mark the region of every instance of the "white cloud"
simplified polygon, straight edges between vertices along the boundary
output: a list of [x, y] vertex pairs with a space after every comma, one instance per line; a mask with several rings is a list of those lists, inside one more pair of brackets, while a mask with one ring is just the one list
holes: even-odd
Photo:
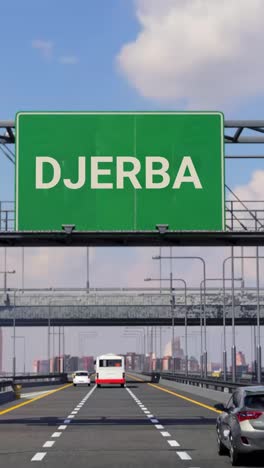
[[217, 108], [227, 103], [235, 103], [242, 98], [263, 93], [263, 75], [264, 69], [261, 59], [264, 36], [263, 22], [264, 8], [264, 0], [136, 0], [136, 14], [141, 28], [135, 40], [123, 46], [117, 58], [118, 64], [122, 72], [142, 96], [162, 102], [185, 104], [189, 108]]
[[78, 63], [79, 61], [78, 57], [73, 55], [68, 55], [66, 56], [62, 56], [58, 59], [59, 63], [63, 64], [64, 65], [74, 65]]
[[40, 53], [42, 57], [46, 59], [50, 59], [51, 58], [53, 53], [54, 45], [52, 41], [46, 41], [37, 39], [32, 41], [32, 47], [35, 49], [39, 50]]
[[264, 198], [264, 186], [263, 188], [264, 180], [264, 170], [257, 170], [252, 173], [252, 174], [251, 178], [248, 183], [249, 184], [238, 186], [235, 189], [235, 193], [240, 200], [263, 200]]

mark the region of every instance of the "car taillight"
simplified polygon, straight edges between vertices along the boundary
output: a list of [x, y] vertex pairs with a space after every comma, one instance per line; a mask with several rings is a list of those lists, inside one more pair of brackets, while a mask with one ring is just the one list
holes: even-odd
[[262, 412], [256, 411], [244, 411], [246, 412], [241, 412], [237, 413], [237, 417], [240, 423], [246, 420], [254, 420], [259, 418], [262, 414]]

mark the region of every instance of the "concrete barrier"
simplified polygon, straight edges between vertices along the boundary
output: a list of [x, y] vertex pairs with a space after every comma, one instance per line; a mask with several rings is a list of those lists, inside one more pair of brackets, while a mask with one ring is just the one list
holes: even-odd
[[5, 389], [5, 390], [0, 391], [0, 405], [11, 401], [15, 400], [16, 396], [15, 397], [15, 392], [13, 390], [11, 386], [6, 388]]
[[[226, 391], [219, 391], [203, 387], [195, 386], [189, 384], [185, 384], [169, 380], [164, 379], [160, 378], [159, 384], [176, 391], [183, 392], [190, 394], [190, 396], [198, 396], [207, 399], [211, 400], [216, 403], [223, 403], [223, 404], [227, 403], [231, 396], [228, 390]], [[145, 375], [139, 374], [141, 373], [130, 372], [130, 374], [142, 379], [147, 380], [151, 383], [151, 378]]]

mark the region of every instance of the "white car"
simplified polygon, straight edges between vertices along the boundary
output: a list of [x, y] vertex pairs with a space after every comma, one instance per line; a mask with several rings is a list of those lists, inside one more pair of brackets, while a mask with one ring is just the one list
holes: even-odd
[[76, 371], [73, 375], [73, 385], [75, 386], [81, 384], [88, 385], [89, 387], [91, 383], [90, 379], [89, 374], [87, 371], [79, 370], [81, 371]]

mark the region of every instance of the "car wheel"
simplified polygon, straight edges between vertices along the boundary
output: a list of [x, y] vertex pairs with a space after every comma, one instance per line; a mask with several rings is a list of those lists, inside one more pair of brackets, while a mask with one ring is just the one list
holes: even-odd
[[101, 388], [101, 385], [99, 384], [96, 385], [98, 386], [96, 387]]
[[124, 384], [121, 384], [121, 388], [124, 388]]
[[88, 385], [90, 388], [90, 383]]
[[239, 466], [240, 462], [240, 457], [239, 453], [234, 444], [234, 442], [231, 434], [230, 436], [230, 457], [231, 465], [234, 466]]
[[228, 451], [225, 445], [223, 444], [221, 440], [219, 428], [217, 428], [217, 441], [218, 449], [218, 453], [220, 456], [228, 454]]
[[76, 387], [76, 386], [75, 382], [73, 385]]

